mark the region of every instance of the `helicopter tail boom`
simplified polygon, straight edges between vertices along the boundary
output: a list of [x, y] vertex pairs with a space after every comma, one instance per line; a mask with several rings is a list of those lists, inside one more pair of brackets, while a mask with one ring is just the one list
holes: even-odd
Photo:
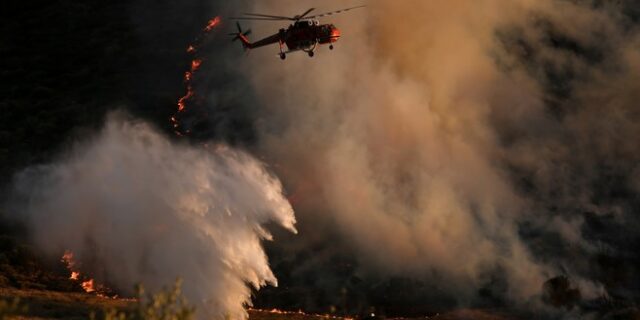
[[251, 34], [251, 30], [243, 31], [239, 23], [236, 23], [237, 28], [238, 32], [234, 33], [230, 33], [229, 35], [233, 36], [232, 41], [240, 40], [242, 44], [244, 49], [247, 50], [261, 47], [281, 42], [281, 34], [275, 34], [273, 35], [252, 43], [247, 36]]

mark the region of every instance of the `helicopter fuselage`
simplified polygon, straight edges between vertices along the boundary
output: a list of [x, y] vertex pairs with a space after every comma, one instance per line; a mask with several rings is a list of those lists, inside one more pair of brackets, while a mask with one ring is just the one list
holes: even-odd
[[[303, 13], [292, 17], [286, 16], [256, 13], [244, 13], [244, 16], [231, 18], [235, 20], [283, 21], [294, 21], [289, 27], [280, 29], [278, 33], [262, 39], [253, 43], [249, 41], [248, 36], [252, 30], [243, 31], [239, 22], [236, 22], [237, 32], [228, 34], [234, 37], [232, 41], [240, 40], [245, 50], [257, 48], [277, 43], [281, 46], [279, 55], [281, 59], [285, 59], [287, 53], [295, 51], [302, 51], [307, 52], [310, 57], [313, 57], [315, 49], [320, 45], [329, 44], [329, 49], [334, 49], [333, 43], [337, 42], [341, 35], [340, 30], [332, 24], [320, 24], [316, 18], [331, 16], [352, 10], [366, 7], [362, 5], [343, 9], [314, 15], [309, 15], [316, 8], [310, 8]], [[285, 45], [288, 51], [283, 50]]]
[[340, 30], [332, 24], [319, 24], [317, 20], [303, 20], [289, 26], [288, 29], [281, 29], [279, 33], [280, 43], [286, 45], [289, 51], [295, 51], [300, 50], [307, 51], [314, 50], [318, 45], [331, 44], [337, 41], [340, 37]]
[[[277, 43], [281, 46], [279, 55], [284, 60], [286, 53], [297, 51], [305, 51], [312, 57], [316, 48], [320, 45], [330, 44], [330, 49], [333, 49], [333, 43], [339, 40], [341, 34], [339, 29], [332, 24], [321, 24], [316, 20], [301, 20], [291, 24], [287, 29], [281, 28], [278, 33], [254, 42], [250, 42], [247, 36], [241, 32], [236, 35], [236, 39], [240, 39], [246, 49], [253, 49]], [[286, 44], [287, 51], [283, 50]]]

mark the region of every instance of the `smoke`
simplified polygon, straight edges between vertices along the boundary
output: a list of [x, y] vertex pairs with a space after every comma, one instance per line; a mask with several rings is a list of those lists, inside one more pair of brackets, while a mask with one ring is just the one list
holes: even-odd
[[[534, 296], [550, 273], [549, 267], [534, 262], [518, 235], [517, 222], [527, 203], [511, 187], [506, 172], [495, 164], [496, 153], [495, 136], [486, 122], [490, 107], [484, 100], [490, 97], [496, 73], [481, 41], [489, 36], [472, 24], [490, 23], [477, 18], [460, 25], [456, 15], [471, 15], [473, 5], [460, 3], [460, 8], [451, 5], [411, 1], [406, 3], [370, 2], [366, 12], [356, 12], [334, 21], [346, 35], [337, 45], [336, 53], [320, 50], [317, 61], [301, 55], [276, 68], [252, 68], [255, 86], [263, 99], [273, 103], [273, 119], [287, 121], [279, 132], [263, 127], [264, 150], [284, 167], [311, 181], [324, 201], [315, 211], [331, 215], [340, 231], [342, 240], [360, 256], [361, 264], [378, 272], [422, 278], [445, 285], [462, 301], [468, 301], [499, 269], [508, 279], [509, 286], [505, 294], [519, 301]], [[261, 6], [254, 11], [272, 12], [277, 8]], [[326, 4], [327, 8], [345, 6], [337, 2]], [[439, 12], [440, 18], [429, 16], [429, 12]], [[286, 171], [283, 176], [288, 183], [292, 180]]]
[[102, 283], [107, 283], [124, 292], [130, 291], [135, 283], [140, 282], [154, 290], [171, 283], [178, 277], [183, 278], [185, 295], [198, 306], [198, 315], [202, 318], [247, 318], [244, 306], [251, 304], [251, 287], [257, 289], [268, 284], [277, 285], [277, 281], [269, 266], [260, 241], [272, 238], [263, 225], [271, 221], [295, 233], [295, 219], [291, 206], [283, 196], [280, 182], [267, 171], [263, 163], [242, 152], [224, 146], [196, 147], [171, 142], [144, 123], [125, 119], [118, 115], [111, 115], [97, 136], [74, 147], [66, 156], [51, 164], [28, 169], [16, 177], [16, 190], [23, 199], [22, 209], [35, 242], [50, 255], [58, 255], [66, 249], [71, 250], [85, 271]]
[[[333, 52], [322, 47], [312, 60], [304, 54], [290, 54], [283, 63], [275, 59], [276, 47], [252, 51], [239, 68], [250, 79], [262, 110], [255, 124], [258, 133], [257, 152], [276, 165], [277, 171], [295, 200], [303, 240], [311, 243], [324, 236], [340, 248], [333, 250], [356, 254], [358, 274], [419, 279], [444, 290], [464, 305], [477, 303], [482, 288], [511, 305], [537, 304], [546, 280], [566, 274], [587, 301], [612, 294], [633, 302], [638, 276], [614, 280], [607, 277], [615, 261], [625, 269], [633, 264], [632, 243], [638, 243], [631, 226], [637, 226], [637, 141], [636, 76], [638, 39], [631, 2], [491, 0], [479, 1], [379, 1], [368, 1], [366, 9], [326, 20], [342, 28], [343, 36]], [[321, 8], [313, 1], [265, 1], [237, 10], [292, 15], [313, 6], [322, 11], [361, 4], [355, 1], [324, 1]], [[254, 40], [281, 27], [256, 21], [252, 26]]]

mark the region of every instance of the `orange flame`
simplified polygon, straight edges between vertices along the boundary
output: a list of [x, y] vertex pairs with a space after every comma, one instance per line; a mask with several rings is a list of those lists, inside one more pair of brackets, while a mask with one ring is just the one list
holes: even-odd
[[221, 21], [220, 17], [215, 17], [209, 21], [207, 25], [203, 30], [206, 34], [207, 33], [214, 29]]
[[194, 59], [191, 63], [191, 71], [192, 73], [198, 70], [200, 67], [202, 63], [202, 60], [200, 59]]
[[[184, 80], [186, 84], [186, 94], [180, 98], [177, 103], [177, 112], [175, 116], [170, 117], [170, 121], [177, 135], [182, 137], [183, 133], [179, 131], [179, 121], [177, 115], [177, 113], [183, 112], [186, 108], [188, 100], [189, 100], [195, 96], [195, 94], [192, 83], [195, 74], [201, 67], [203, 60], [195, 57], [191, 62], [190, 69], [184, 75]], [[221, 23], [221, 19], [217, 16], [207, 22], [207, 24], [202, 31], [206, 34], [210, 32]], [[196, 38], [196, 43], [189, 45], [186, 50], [187, 53], [194, 54], [197, 52], [198, 47], [201, 37]], [[189, 133], [188, 129], [185, 133]]]
[[[75, 259], [72, 251], [66, 250], [61, 258], [61, 262], [65, 263], [67, 268], [70, 272], [69, 280], [79, 281], [81, 277], [81, 274], [78, 269], [78, 264]], [[90, 279], [85, 281], [81, 282], [81, 286], [85, 292], [90, 293], [96, 293], [101, 296], [105, 296], [103, 294], [99, 293], [96, 287], [95, 283], [93, 279]]]
[[[113, 295], [109, 295], [110, 289], [105, 286], [95, 282], [95, 280], [90, 278], [90, 279], [81, 282], [80, 285], [86, 293], [90, 293], [94, 294], [99, 297], [103, 298], [112, 299], [116, 299], [124, 301], [135, 301], [138, 299], [132, 298], [123, 298], [118, 296], [117, 294]], [[67, 268], [71, 273], [69, 280], [80, 281], [81, 277], [81, 273], [77, 269], [78, 264], [74, 258], [73, 252], [66, 250], [61, 258], [61, 262], [65, 263]], [[82, 276], [83, 280], [87, 278]]]
[[[194, 93], [191, 87], [189, 85], [187, 89], [187, 94], [179, 99], [178, 104], [178, 112], [182, 112], [186, 107], [186, 101], [192, 97], [193, 97]], [[171, 117], [174, 119], [175, 119], [175, 117]]]
[[88, 293], [91, 293], [96, 291], [94, 287], [94, 282], [93, 278], [88, 280], [81, 283], [82, 288]]

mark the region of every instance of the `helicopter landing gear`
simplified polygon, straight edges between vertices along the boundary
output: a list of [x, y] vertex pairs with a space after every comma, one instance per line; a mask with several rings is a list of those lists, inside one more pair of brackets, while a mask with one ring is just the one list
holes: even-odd
[[282, 60], [285, 60], [286, 58], [286, 54], [284, 53], [280, 53], [280, 55], [279, 55]]
[[329, 47], [330, 50], [333, 50], [334, 48], [333, 44], [332, 46], [331, 44]]
[[315, 55], [314, 51], [309, 51], [308, 53], [309, 57], [313, 57]]

